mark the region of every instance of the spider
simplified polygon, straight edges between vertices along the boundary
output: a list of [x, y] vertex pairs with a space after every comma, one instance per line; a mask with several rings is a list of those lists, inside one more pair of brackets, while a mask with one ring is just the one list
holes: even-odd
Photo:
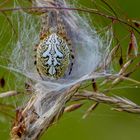
[[67, 35], [66, 29], [60, 14], [58, 11], [50, 11], [50, 12], [46, 14], [46, 12], [42, 17], [42, 30], [40, 36], [40, 41], [36, 48], [36, 58], [35, 62], [37, 70], [40, 76], [44, 79], [44, 77], [46, 77], [52, 79], [59, 79], [65, 77], [66, 75], [70, 75], [72, 70], [73, 62], [74, 57], [71, 45], [71, 42]]

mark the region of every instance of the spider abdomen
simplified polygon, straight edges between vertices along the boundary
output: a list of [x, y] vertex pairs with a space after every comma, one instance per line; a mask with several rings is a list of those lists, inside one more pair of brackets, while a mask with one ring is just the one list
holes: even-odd
[[52, 33], [42, 40], [37, 48], [37, 56], [36, 60], [37, 64], [37, 68], [39, 72], [39, 73], [42, 77], [46, 76], [52, 79], [56, 79], [64, 77], [68, 71], [71, 61], [71, 53], [68, 45], [66, 40], [58, 34], [56, 33]]

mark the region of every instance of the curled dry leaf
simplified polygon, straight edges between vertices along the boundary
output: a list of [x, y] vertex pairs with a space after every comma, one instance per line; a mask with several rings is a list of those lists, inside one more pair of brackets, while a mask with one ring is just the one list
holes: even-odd
[[131, 31], [130, 40], [130, 41], [127, 54], [128, 54], [128, 58], [129, 57], [132, 55], [130, 54], [134, 54], [135, 58], [137, 56], [138, 52], [138, 48], [137, 41], [135, 35], [133, 31]]
[[66, 107], [64, 111], [65, 112], [70, 112], [74, 111], [78, 109], [82, 106], [83, 106], [83, 103], [75, 103], [77, 104], [73, 104], [71, 105]]

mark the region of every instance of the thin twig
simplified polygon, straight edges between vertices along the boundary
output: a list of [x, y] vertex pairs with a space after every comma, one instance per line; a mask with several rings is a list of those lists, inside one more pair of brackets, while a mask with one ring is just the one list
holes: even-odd
[[8, 8], [0, 9], [0, 12], [6, 12], [13, 11], [28, 10], [38, 10], [36, 11], [32, 11], [34, 12], [38, 12], [39, 9], [40, 11], [40, 13], [44, 13], [47, 12], [47, 11], [52, 9], [53, 11], [53, 9], [62, 10], [69, 10], [78, 11], [91, 13], [96, 14], [100, 16], [102, 16], [108, 19], [115, 20], [120, 22], [130, 27], [136, 31], [136, 32], [140, 34], [140, 31], [131, 24], [129, 23], [130, 21], [128, 18], [127, 21], [123, 19], [116, 17], [105, 14], [96, 9], [92, 9], [88, 8], [84, 9], [85, 8], [75, 8], [59, 7], [50, 7], [44, 6], [46, 7], [24, 7]]

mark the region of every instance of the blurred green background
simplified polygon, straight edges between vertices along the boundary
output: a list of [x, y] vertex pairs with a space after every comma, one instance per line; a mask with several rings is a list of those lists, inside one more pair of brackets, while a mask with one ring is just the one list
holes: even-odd
[[[63, 116], [59, 121], [59, 122], [50, 128], [47, 133], [42, 136], [41, 140], [46, 140], [44, 139], [53, 140], [89, 140], [140, 140], [140, 116], [138, 115], [112, 111], [109, 106], [105, 105], [99, 105], [95, 111], [87, 118], [82, 120], [82, 116], [86, 110], [89, 105], [89, 103], [85, 103], [87, 104], [82, 108], [74, 112], [68, 113]], [[140, 19], [140, 0], [114, 0], [110, 1], [112, 6], [114, 7], [118, 7], [119, 4], [119, 8], [117, 8], [117, 12], [120, 10], [120, 17], [122, 13], [126, 15], [125, 16], [136, 19]], [[113, 90], [111, 94], [126, 97], [139, 104], [140, 104], [140, 88], [135, 88], [132, 86], [133, 87], [129, 87], [117, 89]], [[8, 140], [9, 138], [9, 131], [11, 127], [11, 119], [8, 119], [4, 117], [2, 113], [0, 113], [0, 139], [4, 140]], [[95, 7], [94, 3], [92, 1], [88, 0], [78, 0], [77, 3], [89, 8]], [[6, 79], [10, 79], [8, 75], [10, 72], [7, 71], [1, 68], [0, 69], [0, 77], [4, 77]], [[115, 28], [118, 30], [120, 38], [126, 33], [123, 28], [124, 27], [119, 27], [119, 26]], [[0, 50], [1, 52], [4, 48], [5, 41], [7, 41], [7, 38], [3, 38], [5, 39], [0, 40]], [[137, 80], [140, 80], [140, 71], [139, 69], [136, 73], [132, 75], [134, 78], [135, 76]], [[1, 87], [0, 91], [6, 91], [9, 89], [10, 85], [8, 84], [3, 90]], [[0, 16], [0, 25], [2, 25], [3, 20], [4, 20], [2, 16]], [[4, 26], [0, 26], [0, 28], [1, 32], [3, 28], [6, 28]], [[0, 104], [8, 101], [4, 100], [0, 100], [1, 102]], [[128, 44], [128, 42], [124, 42], [124, 46]], [[0, 61], [3, 61], [1, 57], [0, 56]], [[98, 0], [98, 4], [100, 4], [100, 0]], [[99, 25], [105, 24], [103, 23], [99, 23]], [[7, 31], [7, 35], [11, 33]], [[96, 18], [94, 17], [94, 13], [91, 17]], [[138, 35], [138, 39], [140, 39], [139, 37]], [[0, 37], [1, 38], [2, 34]]]

